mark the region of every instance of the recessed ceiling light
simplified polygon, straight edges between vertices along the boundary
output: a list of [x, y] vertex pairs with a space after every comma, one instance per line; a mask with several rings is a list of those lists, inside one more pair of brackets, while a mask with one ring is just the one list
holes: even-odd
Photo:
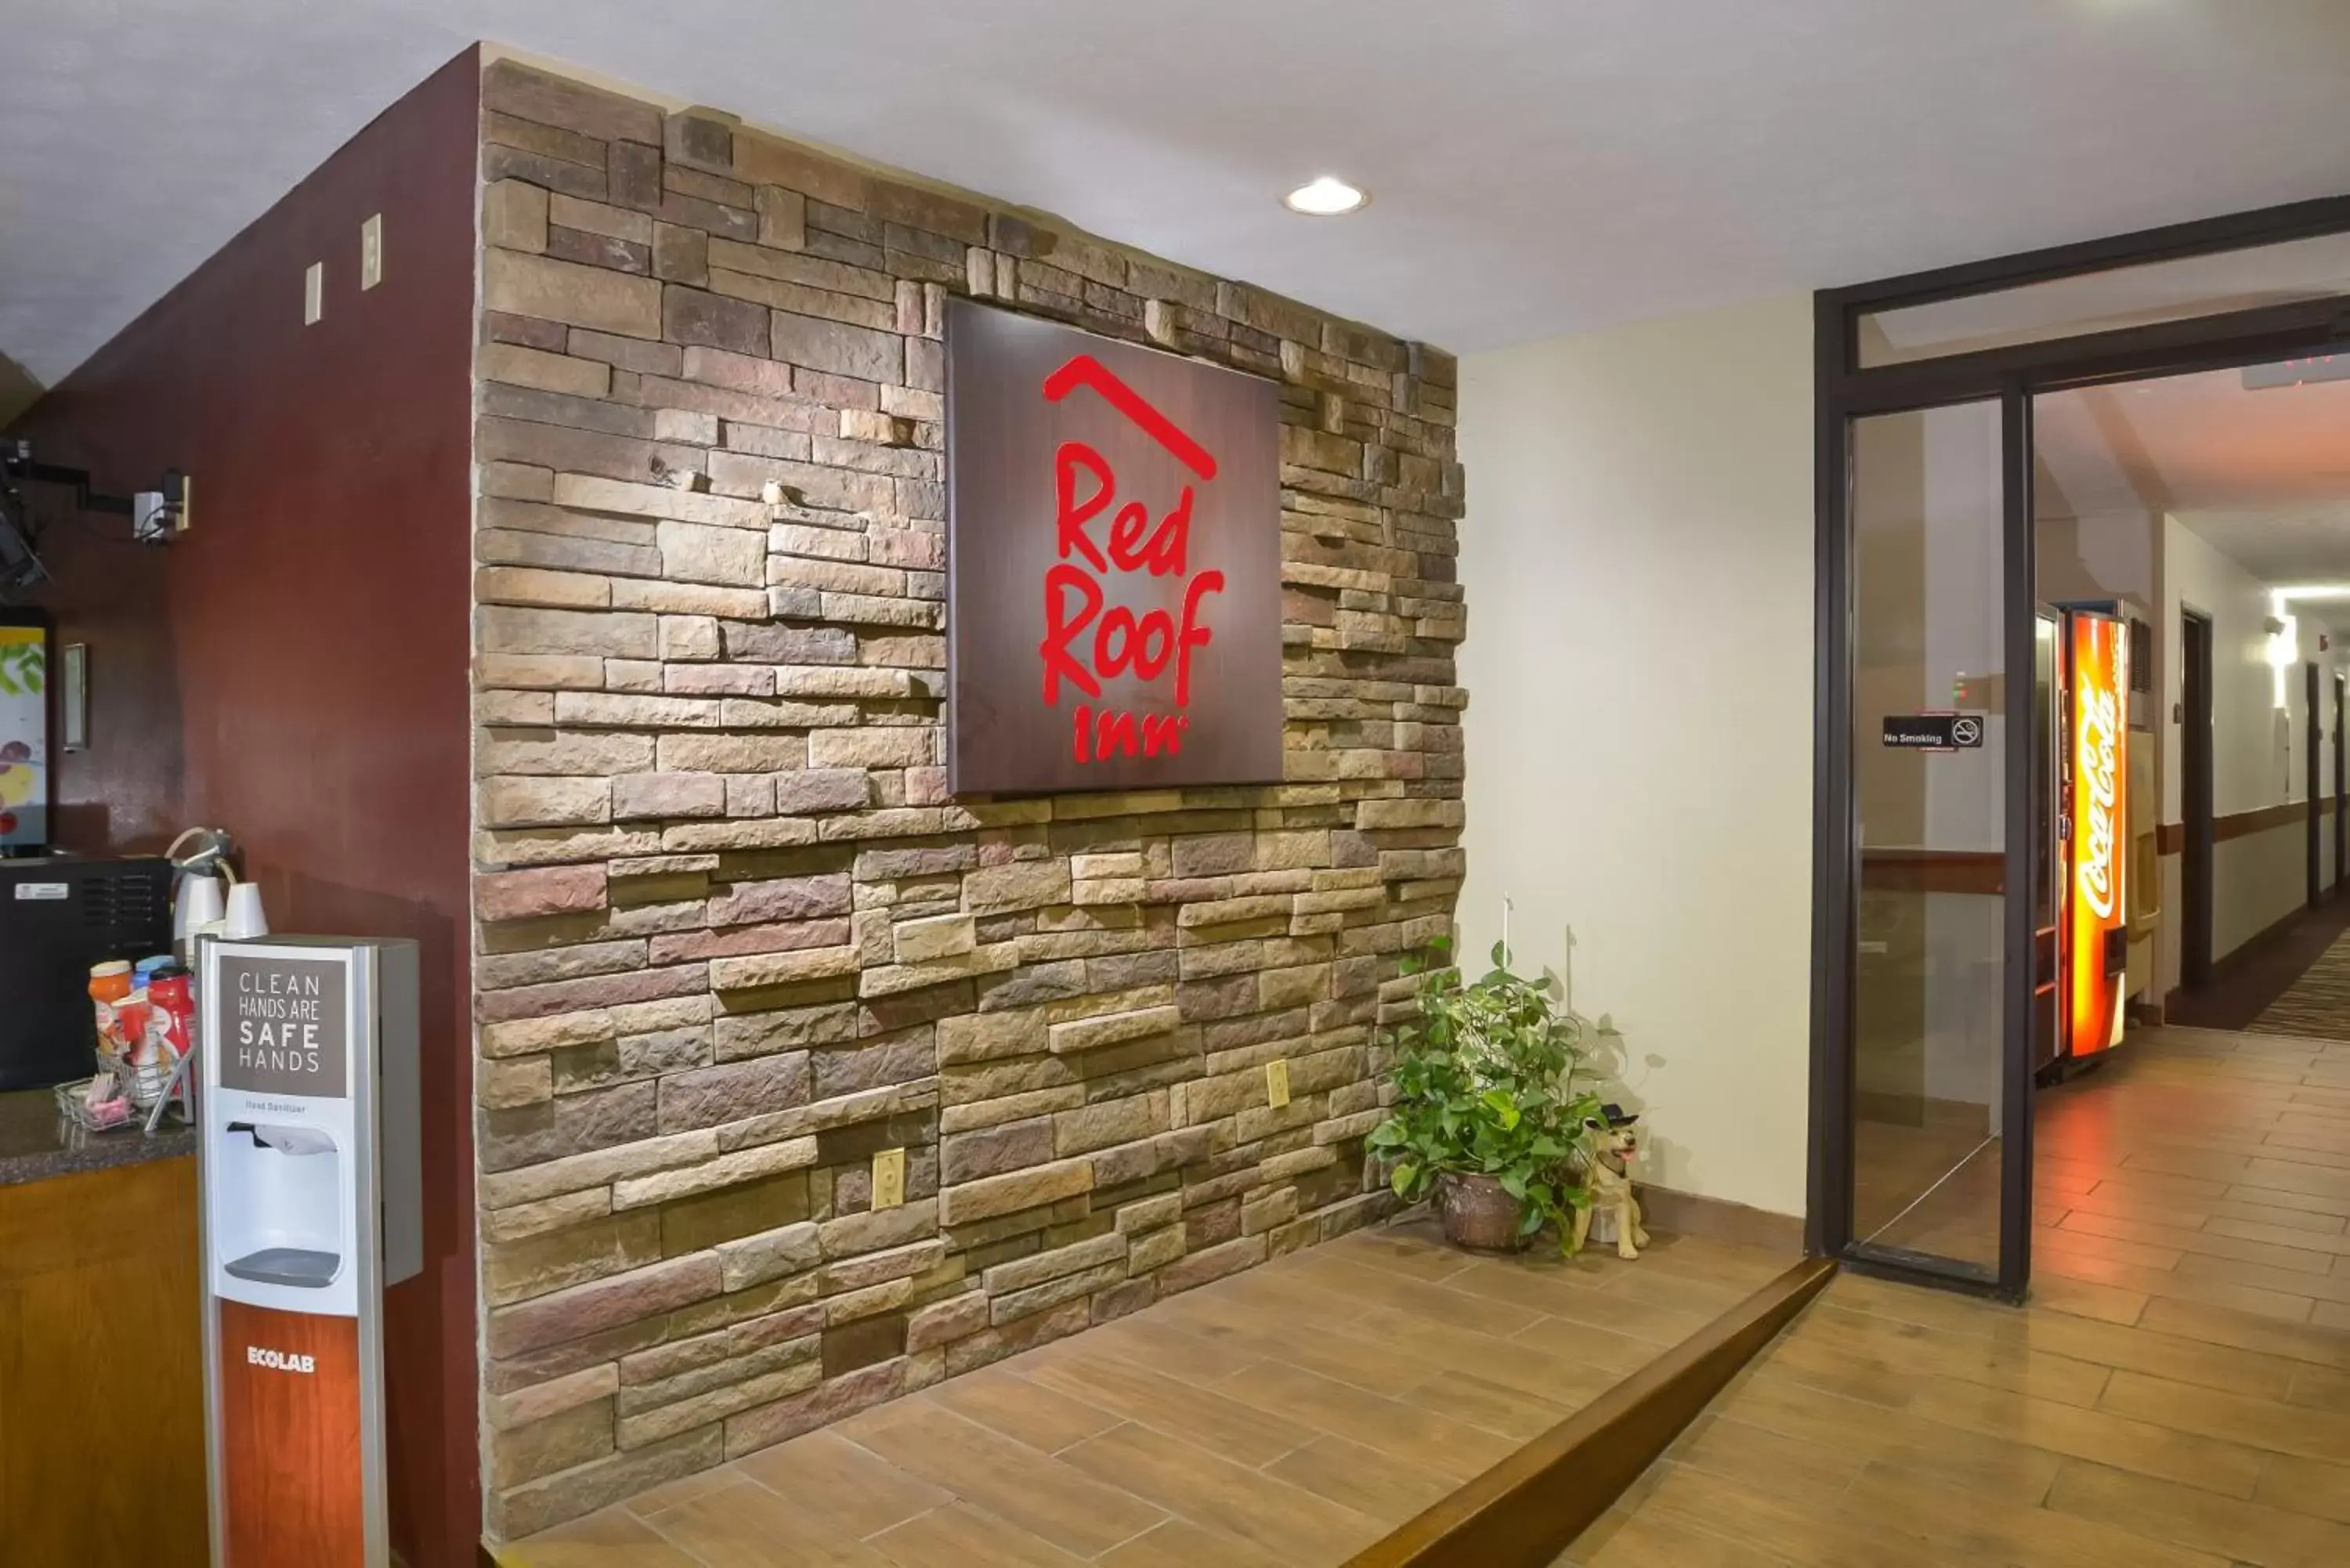
[[1369, 200], [1366, 192], [1335, 177], [1325, 174], [1288, 192], [1283, 201], [1290, 210], [1305, 215], [1323, 216], [1341, 215], [1359, 209]]

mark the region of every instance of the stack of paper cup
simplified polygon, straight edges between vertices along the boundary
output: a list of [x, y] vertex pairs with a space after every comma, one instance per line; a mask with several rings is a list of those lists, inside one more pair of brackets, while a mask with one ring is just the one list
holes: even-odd
[[179, 902], [174, 922], [175, 937], [182, 947], [182, 958], [192, 955], [197, 937], [218, 934], [224, 913], [223, 883], [213, 876], [202, 872], [186, 875], [181, 880]]
[[244, 881], [228, 888], [225, 911], [221, 935], [230, 940], [255, 939], [266, 935], [269, 929], [257, 884]]

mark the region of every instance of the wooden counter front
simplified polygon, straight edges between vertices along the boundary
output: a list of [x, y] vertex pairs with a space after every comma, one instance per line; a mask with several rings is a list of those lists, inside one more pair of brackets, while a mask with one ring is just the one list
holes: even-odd
[[0, 1186], [0, 1563], [8, 1568], [204, 1568], [207, 1554], [196, 1161], [185, 1156]]

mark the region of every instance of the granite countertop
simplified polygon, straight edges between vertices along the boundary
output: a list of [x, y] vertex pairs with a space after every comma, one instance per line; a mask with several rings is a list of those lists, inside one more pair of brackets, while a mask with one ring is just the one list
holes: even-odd
[[52, 1090], [42, 1089], [0, 1093], [0, 1187], [195, 1153], [195, 1130], [168, 1119], [152, 1138], [144, 1135], [139, 1123], [100, 1133], [88, 1132], [66, 1121], [59, 1114]]

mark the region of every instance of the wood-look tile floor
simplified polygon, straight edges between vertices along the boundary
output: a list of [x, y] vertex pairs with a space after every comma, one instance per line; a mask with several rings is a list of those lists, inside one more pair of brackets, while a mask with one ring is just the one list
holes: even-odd
[[1559, 1561], [1575, 1568], [1876, 1568], [1879, 1564], [2002, 1564], [2023, 1568], [2338, 1568], [2350, 1563], [2350, 1044], [2172, 1029], [2140, 1033], [2103, 1069], [2043, 1096], [2037, 1120], [2033, 1297], [2023, 1311], [1846, 1274], [1723, 1394], [1661, 1460]]
[[973, 1373], [504, 1549], [510, 1568], [1060, 1568], [1085, 1563], [1113, 1568], [1292, 1568], [1340, 1562], [1672, 1346], [1793, 1261], [1773, 1253], [1667, 1236], [1636, 1264], [1596, 1251], [1578, 1260], [1474, 1258], [1445, 1248], [1425, 1220], [1352, 1235], [1168, 1300], [1129, 1317]]

